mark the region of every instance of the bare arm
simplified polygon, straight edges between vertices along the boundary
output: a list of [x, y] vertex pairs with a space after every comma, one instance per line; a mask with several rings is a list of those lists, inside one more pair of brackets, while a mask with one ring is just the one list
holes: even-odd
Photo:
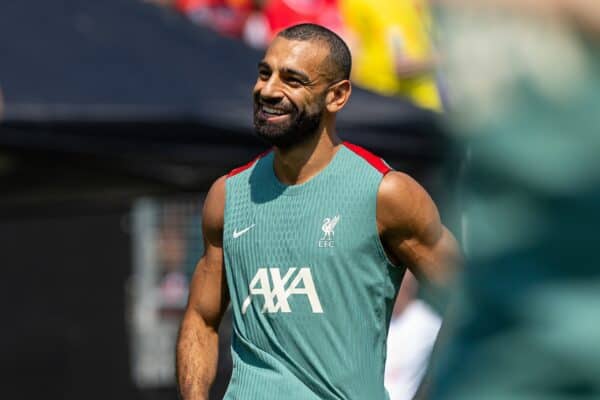
[[209, 391], [216, 374], [218, 354], [218, 327], [229, 300], [223, 265], [222, 237], [224, 218], [225, 188], [225, 178], [221, 177], [213, 184], [205, 200], [202, 225], [205, 247], [205, 253], [198, 263], [191, 283], [188, 303], [181, 326], [177, 346], [177, 378], [181, 396], [186, 400], [207, 400]]
[[461, 256], [456, 240], [447, 228], [442, 225], [438, 211], [433, 201], [424, 189], [415, 181], [407, 175], [399, 172], [391, 172], [383, 179], [378, 193], [377, 208], [377, 218], [379, 231], [389, 257], [393, 262], [407, 266], [420, 281], [424, 281], [435, 288], [443, 288], [447, 287], [461, 261]]

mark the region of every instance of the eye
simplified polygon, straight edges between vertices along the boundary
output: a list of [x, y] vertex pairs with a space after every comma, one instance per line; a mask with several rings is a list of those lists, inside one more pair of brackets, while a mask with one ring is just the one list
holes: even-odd
[[263, 80], [267, 80], [268, 79], [270, 75], [270, 71], [266, 69], [259, 69], [258, 71], [258, 75], [259, 79]]
[[290, 77], [286, 79], [286, 83], [287, 82], [289, 86], [294, 87], [299, 87], [303, 85], [303, 82], [298, 78], [294, 77]]

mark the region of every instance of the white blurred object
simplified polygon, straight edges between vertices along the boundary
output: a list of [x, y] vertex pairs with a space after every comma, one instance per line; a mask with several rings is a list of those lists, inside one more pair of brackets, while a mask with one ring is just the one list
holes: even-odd
[[387, 358], [385, 370], [385, 386], [389, 393], [391, 400], [411, 400], [419, 386], [427, 367], [428, 360], [441, 325], [441, 318], [423, 301], [416, 299], [411, 301], [401, 313], [393, 318], [390, 324], [387, 343]]
[[268, 43], [270, 31], [267, 20], [262, 13], [255, 12], [249, 16], [245, 24], [243, 32], [243, 40], [249, 45], [255, 48], [261, 49], [266, 47]]

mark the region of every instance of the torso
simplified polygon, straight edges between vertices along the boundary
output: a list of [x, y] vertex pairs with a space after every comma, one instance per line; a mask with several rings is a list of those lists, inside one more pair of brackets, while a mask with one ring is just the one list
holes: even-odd
[[326, 168], [304, 184], [287, 186], [280, 183], [273, 172], [273, 153], [267, 154], [242, 169], [234, 170], [227, 180], [223, 245], [225, 266], [234, 315], [233, 349], [234, 371], [226, 399], [246, 398], [275, 399], [383, 399], [387, 397], [383, 384], [386, 335], [394, 300], [404, 270], [389, 264], [379, 238], [376, 221], [377, 191], [381, 180], [389, 168], [376, 157], [350, 144], [344, 144]]

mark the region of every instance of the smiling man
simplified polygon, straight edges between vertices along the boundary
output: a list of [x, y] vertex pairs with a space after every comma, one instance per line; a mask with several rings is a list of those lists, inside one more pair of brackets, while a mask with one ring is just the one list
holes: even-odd
[[383, 383], [387, 329], [397, 291], [406, 267], [418, 277], [440, 287], [446, 284], [459, 257], [455, 240], [441, 223], [436, 207], [423, 188], [407, 175], [392, 171], [380, 158], [353, 144], [340, 141], [335, 130], [336, 115], [349, 100], [351, 57], [346, 45], [336, 34], [318, 25], [304, 24], [285, 29], [273, 40], [260, 64], [254, 92], [254, 121], [256, 133], [273, 146], [270, 151], [216, 181], [207, 195], [203, 212], [205, 252], [196, 269], [177, 347], [178, 383], [185, 400], [205, 399], [216, 372], [218, 328], [223, 313], [231, 301], [234, 316], [232, 347], [234, 370], [225, 399], [297, 400], [338, 399], [387, 399]]

